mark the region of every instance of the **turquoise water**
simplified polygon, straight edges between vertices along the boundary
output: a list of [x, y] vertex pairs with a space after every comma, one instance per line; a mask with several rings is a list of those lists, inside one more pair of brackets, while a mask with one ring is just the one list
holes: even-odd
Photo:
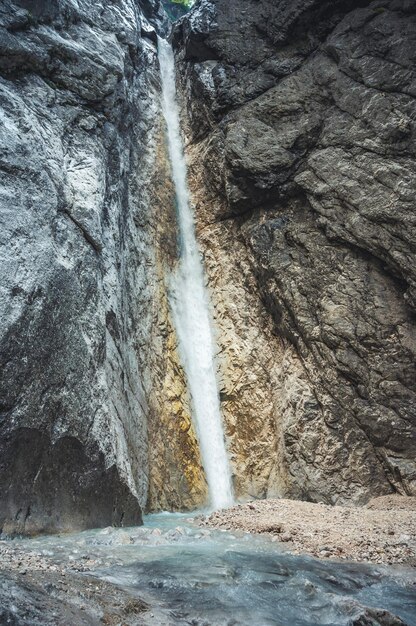
[[96, 560], [96, 568], [87, 573], [124, 588], [150, 603], [155, 612], [146, 616], [144, 623], [172, 626], [190, 624], [194, 626], [298, 626], [351, 625], [365, 606], [384, 608], [399, 616], [410, 626], [416, 626], [416, 573], [411, 569], [374, 566], [344, 562], [321, 561], [308, 557], [291, 555], [265, 538], [199, 528], [189, 516], [180, 514], [147, 515], [144, 527], [123, 529], [105, 529], [58, 537], [45, 537], [23, 542], [33, 549], [44, 551], [58, 560], [87, 558]]

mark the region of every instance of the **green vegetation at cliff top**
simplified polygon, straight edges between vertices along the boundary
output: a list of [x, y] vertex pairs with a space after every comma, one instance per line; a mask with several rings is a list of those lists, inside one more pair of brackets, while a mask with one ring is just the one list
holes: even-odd
[[162, 0], [164, 8], [171, 20], [175, 20], [181, 17], [189, 11], [195, 2], [195, 0]]
[[194, 4], [195, 0], [171, 0], [172, 3], [177, 4], [183, 5], [184, 7], [189, 9]]

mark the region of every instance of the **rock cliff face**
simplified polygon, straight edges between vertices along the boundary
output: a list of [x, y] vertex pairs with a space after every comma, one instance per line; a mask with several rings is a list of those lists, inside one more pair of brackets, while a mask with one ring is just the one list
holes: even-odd
[[308, 0], [203, 0], [176, 26], [174, 39], [184, 102], [190, 181], [214, 308], [218, 337], [222, 403], [238, 495], [285, 495], [328, 502], [366, 501], [369, 497], [396, 491], [406, 494], [416, 493], [415, 259], [416, 135], [416, 7], [410, 0], [352, 1]]
[[[416, 93], [414, 4], [405, 0], [375, 1], [202, 0], [179, 24], [174, 34], [183, 103], [190, 182], [215, 318], [222, 406], [237, 496], [284, 495], [329, 502], [360, 501], [389, 492], [416, 493], [415, 266], [414, 262]], [[140, 522], [142, 508], [190, 508], [206, 501], [206, 487], [167, 298], [167, 280], [177, 257], [174, 199], [160, 110], [156, 33], [168, 30], [159, 0], [58, 0], [3, 0], [0, 11], [0, 245], [3, 270], [0, 293], [0, 530], [27, 533]]]
[[5, 0], [0, 6], [0, 242], [2, 253], [2, 277], [0, 295], [0, 530], [11, 532], [33, 532], [141, 522], [141, 508], [146, 502], [148, 482], [146, 419], [149, 412], [148, 399], [152, 381], [149, 363], [153, 296], [155, 223], [148, 182], [154, 172], [158, 108], [158, 72], [154, 33], [167, 27], [157, 0], [117, 0], [87, 1]]

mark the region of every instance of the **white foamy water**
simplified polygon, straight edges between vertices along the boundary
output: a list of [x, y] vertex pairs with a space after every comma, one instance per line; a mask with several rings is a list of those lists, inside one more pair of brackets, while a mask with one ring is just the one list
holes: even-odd
[[176, 98], [175, 65], [172, 47], [164, 40], [158, 39], [158, 51], [162, 84], [162, 107], [166, 123], [169, 152], [173, 180], [176, 192], [178, 222], [180, 237], [180, 257], [178, 267], [171, 279], [170, 288], [170, 303], [179, 343], [180, 353], [192, 400], [193, 416], [198, 436], [203, 464], [209, 489], [212, 508], [226, 507], [233, 502], [230, 471], [224, 438], [215, 370], [214, 346], [209, 309], [209, 302], [204, 283], [203, 267], [196, 239], [193, 215], [190, 204], [187, 183], [187, 172], [180, 130], [179, 111]]

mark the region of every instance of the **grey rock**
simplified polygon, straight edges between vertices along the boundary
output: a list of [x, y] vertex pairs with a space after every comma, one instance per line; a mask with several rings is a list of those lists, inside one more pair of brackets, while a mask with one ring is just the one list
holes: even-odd
[[381, 609], [365, 608], [361, 614], [361, 615], [355, 618], [351, 622], [351, 626], [406, 626], [406, 623], [399, 617], [394, 615], [388, 611]]
[[88, 2], [81, 1], [5, 0], [0, 8], [0, 242], [2, 265], [0, 296], [0, 528], [9, 533], [31, 533], [98, 526], [140, 523], [147, 494], [146, 375], [145, 365], [151, 315], [148, 306], [151, 291], [147, 257], [151, 254], [146, 213], [148, 205], [143, 186], [153, 165], [153, 122], [159, 106], [156, 96], [158, 70], [154, 42], [155, 28], [161, 32], [167, 29], [158, 0], [138, 2], [132, 0]]
[[291, 2], [205, 0], [176, 26], [174, 39], [180, 71], [192, 189], [218, 330], [223, 408], [237, 491], [240, 495], [286, 495], [331, 503], [348, 501], [365, 502], [372, 496], [394, 492], [416, 494], [415, 249], [416, 142], [415, 65], [416, 10], [408, 0], [330, 2], [322, 0]]

